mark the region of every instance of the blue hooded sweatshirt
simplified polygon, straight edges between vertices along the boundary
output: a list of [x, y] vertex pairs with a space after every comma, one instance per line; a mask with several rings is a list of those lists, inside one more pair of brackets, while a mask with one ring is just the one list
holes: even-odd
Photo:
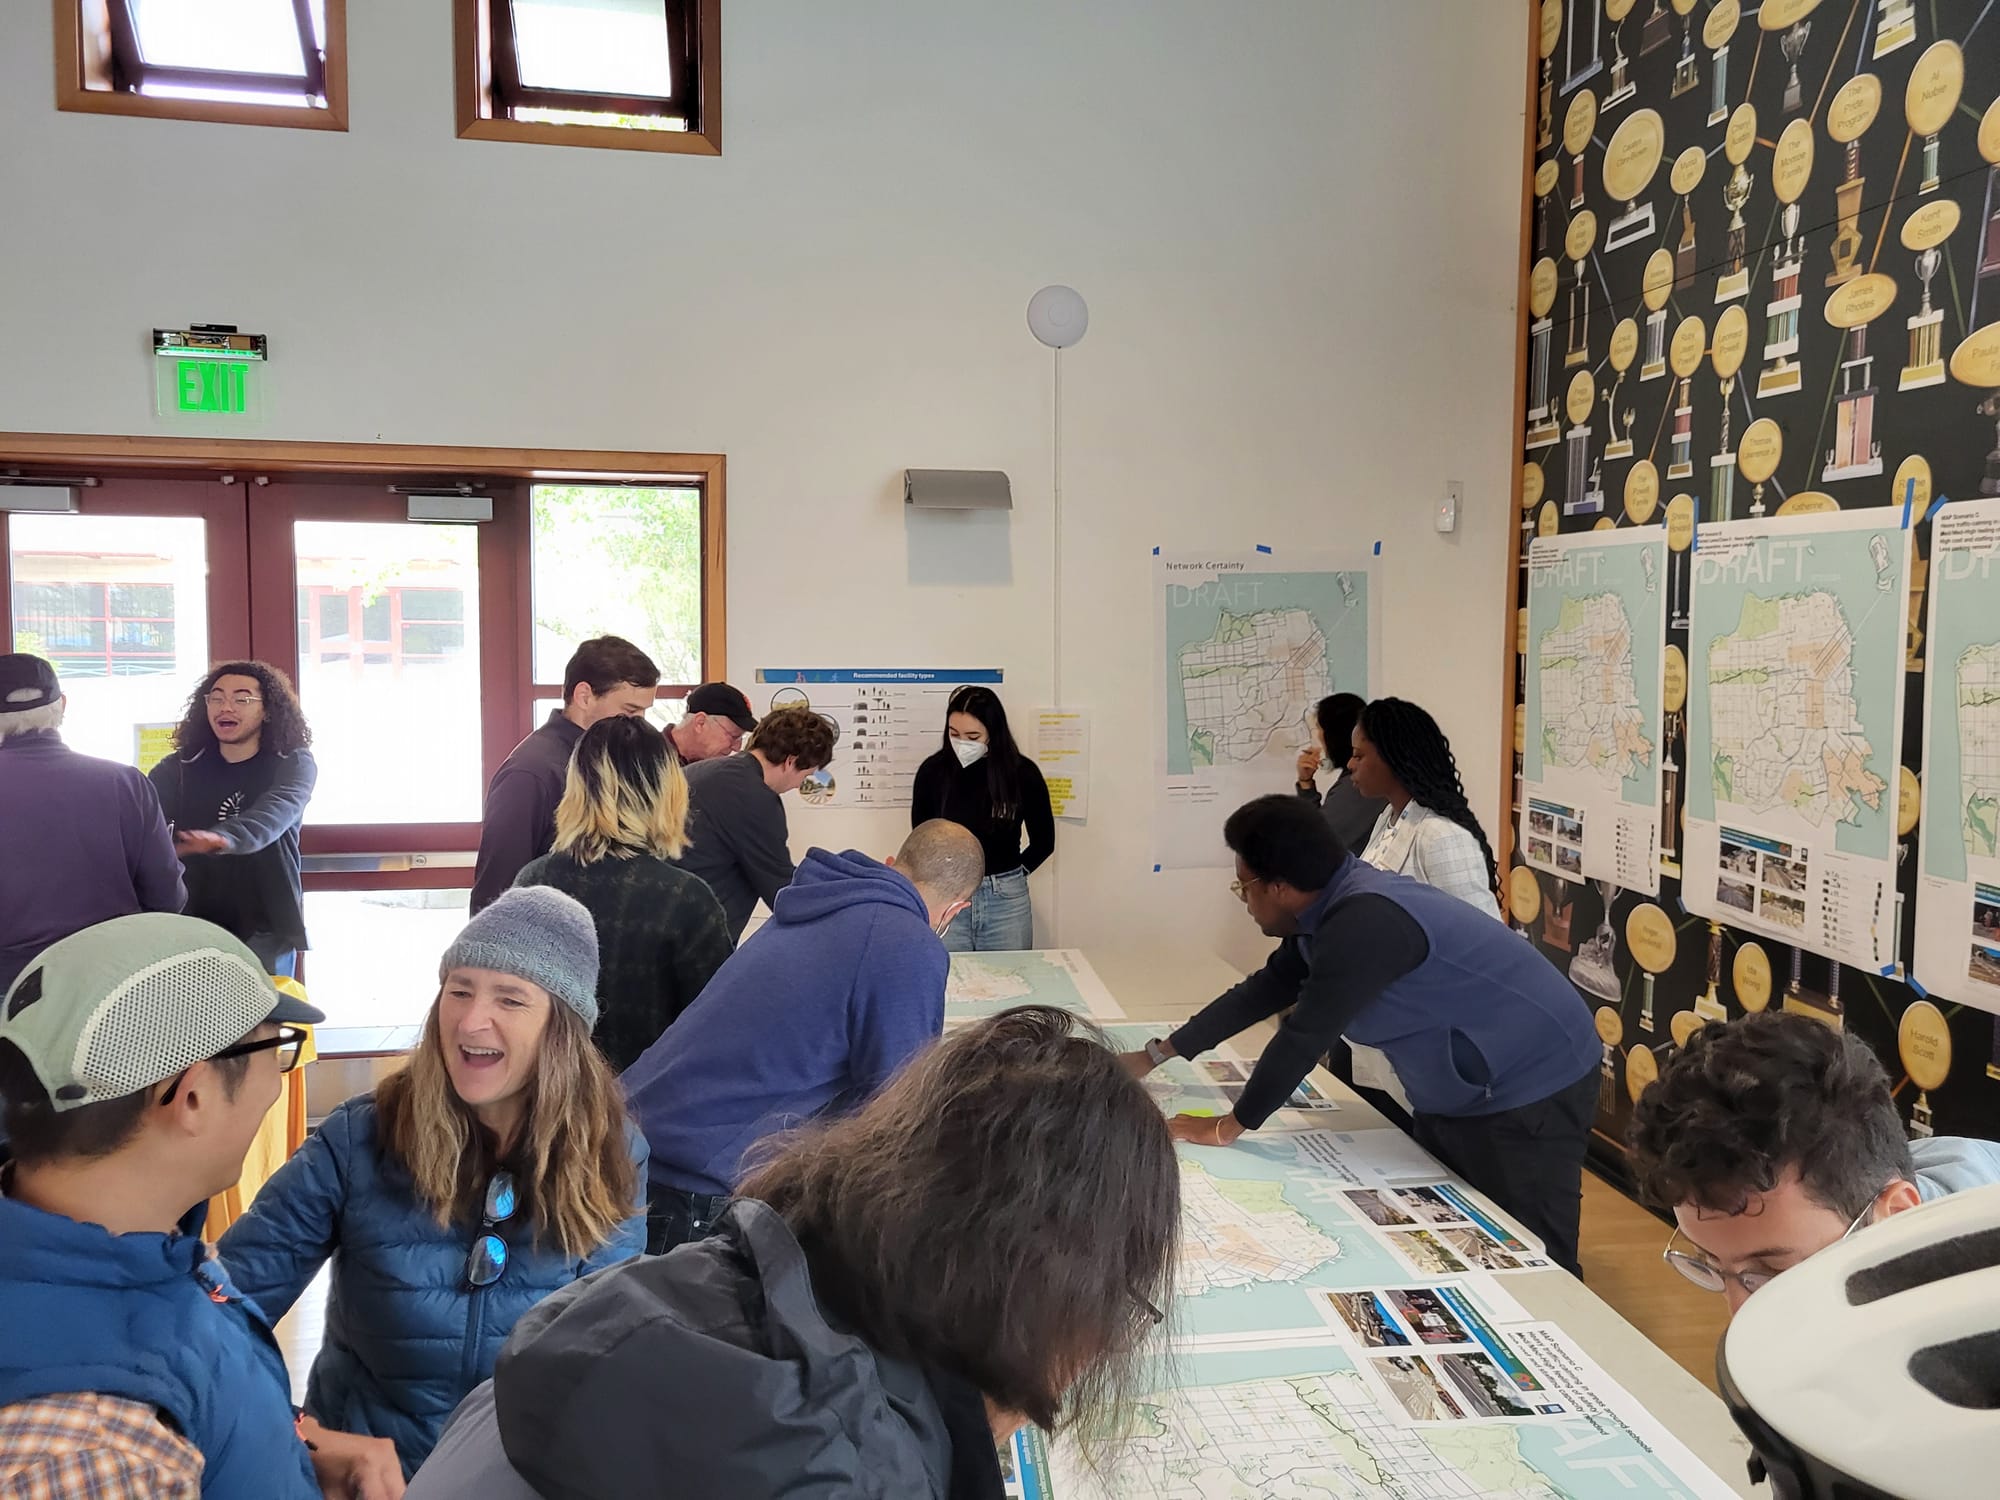
[[941, 1031], [949, 959], [914, 884], [897, 871], [855, 851], [836, 854], [813, 848], [775, 902], [772, 920], [725, 961], [698, 998], [623, 1075], [628, 1097], [651, 1151], [650, 1179], [657, 1187], [720, 1195], [733, 1189], [746, 1151], [761, 1139], [831, 1110], [858, 1106]]
[[88, 1392], [150, 1404], [165, 1414], [203, 1456], [202, 1493], [206, 1500], [315, 1500], [321, 1493], [306, 1449], [295, 1433], [284, 1363], [263, 1313], [232, 1288], [198, 1233], [206, 1205], [193, 1210], [175, 1234], [119, 1234], [0, 1197], [0, 1407], [59, 1394]]

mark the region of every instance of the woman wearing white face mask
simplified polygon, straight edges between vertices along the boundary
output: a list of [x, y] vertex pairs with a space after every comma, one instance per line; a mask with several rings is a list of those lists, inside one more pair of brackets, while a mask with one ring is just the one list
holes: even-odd
[[1016, 748], [1001, 701], [989, 688], [964, 685], [949, 700], [943, 745], [919, 767], [913, 786], [912, 827], [937, 817], [960, 824], [979, 838], [985, 857], [985, 874], [969, 907], [941, 935], [951, 951], [1017, 951], [1033, 947], [1033, 925], [1028, 876], [1054, 852], [1054, 819], [1046, 784], [1038, 768]]

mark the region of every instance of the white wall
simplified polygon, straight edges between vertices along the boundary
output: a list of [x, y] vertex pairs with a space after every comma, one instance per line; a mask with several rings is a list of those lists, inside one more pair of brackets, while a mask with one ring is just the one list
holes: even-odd
[[[730, 674], [744, 681], [758, 665], [1002, 665], [1019, 712], [1049, 693], [1050, 357], [1023, 326], [1028, 295], [1063, 280], [1090, 299], [1091, 333], [1064, 361], [1069, 698], [1096, 713], [1092, 819], [1060, 833], [1063, 943], [1198, 942], [1245, 962], [1263, 947], [1215, 872], [1149, 874], [1149, 547], [1384, 542], [1387, 689], [1425, 701], [1447, 725], [1488, 828], [1497, 813], [1508, 483], [1518, 451], [1512, 396], [1525, 7], [1493, 0], [1009, 0], [727, 0], [724, 44], [725, 154], [720, 160], [455, 140], [448, 7], [439, 0], [351, 0], [351, 131], [343, 135], [65, 114], [52, 109], [49, 5], [0, 5], [0, 429], [122, 433], [152, 430], [147, 329], [228, 320], [273, 337], [271, 438], [700, 451], [728, 455]], [[1012, 588], [908, 586], [899, 471], [910, 466], [1005, 468], [1015, 483]], [[886, 815], [795, 812], [797, 840], [891, 848], [899, 829]], [[1459, 534], [1433, 533], [1429, 504], [1449, 476], [1468, 485]]]

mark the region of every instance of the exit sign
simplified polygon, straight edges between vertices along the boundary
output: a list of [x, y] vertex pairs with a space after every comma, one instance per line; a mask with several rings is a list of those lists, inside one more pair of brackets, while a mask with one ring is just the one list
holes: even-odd
[[175, 409], [182, 413], [196, 413], [240, 415], [248, 412], [249, 367], [245, 364], [201, 359], [164, 360], [173, 368], [172, 382], [175, 395]]
[[156, 414], [166, 421], [189, 420], [210, 424], [213, 420], [255, 422], [262, 416], [268, 342], [263, 335], [242, 335], [232, 325], [198, 325], [186, 330], [153, 330]]

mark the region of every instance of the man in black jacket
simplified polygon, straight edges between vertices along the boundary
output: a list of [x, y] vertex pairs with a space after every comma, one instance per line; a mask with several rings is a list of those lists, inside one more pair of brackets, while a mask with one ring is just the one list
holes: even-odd
[[617, 715], [642, 716], [654, 701], [660, 672], [647, 654], [624, 639], [606, 635], [579, 645], [565, 668], [564, 705], [515, 747], [492, 779], [486, 796], [470, 908], [475, 914], [505, 893], [525, 865], [549, 852], [554, 838], [555, 810], [562, 797], [571, 756], [584, 731], [599, 720]]

